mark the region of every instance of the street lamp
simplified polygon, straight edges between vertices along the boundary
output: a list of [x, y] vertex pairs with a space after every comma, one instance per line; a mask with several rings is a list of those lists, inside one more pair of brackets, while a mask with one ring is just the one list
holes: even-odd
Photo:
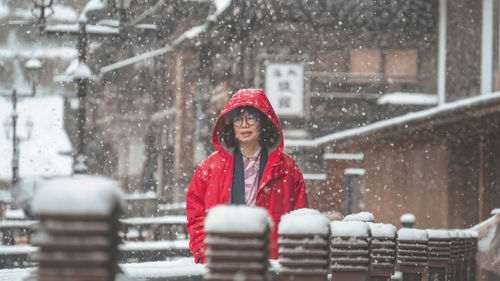
[[[53, 0], [33, 0], [34, 4], [34, 8], [31, 10], [32, 14], [39, 17], [38, 21], [38, 25], [40, 29], [40, 32], [43, 32], [43, 30], [46, 24], [46, 18], [53, 14], [53, 11], [51, 7], [53, 3]], [[37, 15], [36, 10], [40, 8], [40, 13], [41, 14]], [[50, 12], [48, 13], [44, 12], [47, 8]]]
[[27, 71], [28, 80], [32, 82], [32, 95], [36, 95], [36, 86], [35, 86], [39, 81], [39, 77], [42, 67], [42, 63], [39, 59], [35, 58], [31, 58], [25, 63], [25, 67]]
[[17, 121], [18, 117], [17, 108], [17, 101], [19, 97], [30, 97], [35, 95], [36, 91], [36, 84], [38, 80], [38, 77], [42, 67], [42, 62], [36, 58], [32, 58], [25, 63], [25, 67], [28, 73], [28, 78], [32, 83], [32, 92], [24, 94], [18, 95], [17, 90], [13, 89], [11, 93], [12, 112], [11, 113], [11, 121], [7, 120], [4, 121], [4, 128], [6, 137], [10, 138], [10, 134], [12, 131], [12, 144], [13, 148], [12, 153], [12, 186], [16, 185], [18, 181], [19, 177], [18, 173], [19, 161], [19, 153], [18, 146], [20, 141], [25, 140], [31, 137], [31, 132], [33, 128], [33, 122], [30, 120], [26, 122], [27, 136], [22, 139], [18, 137], [17, 132]]

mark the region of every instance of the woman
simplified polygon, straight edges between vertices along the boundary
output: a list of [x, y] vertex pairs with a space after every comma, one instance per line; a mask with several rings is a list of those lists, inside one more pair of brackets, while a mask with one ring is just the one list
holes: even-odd
[[204, 252], [206, 248], [204, 241], [206, 235], [203, 228], [205, 216], [210, 208], [219, 204], [245, 204], [251, 206], [260, 206], [267, 209], [273, 221], [273, 226], [270, 249], [272, 258], [278, 258], [277, 229], [281, 216], [293, 210], [308, 207], [303, 177], [298, 167], [290, 157], [283, 152], [283, 137], [282, 130], [272, 106], [262, 90], [250, 89], [244, 89], [237, 92], [226, 105], [217, 119], [213, 134], [212, 141], [216, 151], [199, 165], [188, 188], [186, 200], [187, 228], [190, 235], [190, 249], [197, 263], [205, 263]]

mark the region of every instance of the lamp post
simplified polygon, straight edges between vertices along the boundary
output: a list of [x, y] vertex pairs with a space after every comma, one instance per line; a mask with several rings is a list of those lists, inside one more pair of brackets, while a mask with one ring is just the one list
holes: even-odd
[[24, 138], [19, 138], [17, 130], [17, 121], [18, 117], [17, 108], [17, 102], [19, 97], [33, 97], [36, 93], [36, 85], [35, 85], [38, 81], [38, 76], [42, 67], [42, 63], [37, 59], [31, 59], [26, 62], [25, 67], [27, 70], [29, 79], [32, 81], [32, 93], [18, 95], [17, 90], [13, 89], [11, 93], [11, 103], [12, 105], [11, 120], [6, 119], [4, 122], [4, 128], [6, 137], [9, 139], [12, 131], [12, 160], [11, 164], [12, 168], [12, 173], [11, 186], [15, 186], [18, 182], [19, 178], [18, 169], [19, 171], [19, 143], [30, 138], [33, 126], [33, 122], [31, 120], [27, 120], [25, 126], [26, 124], [27, 136]]
[[[75, 29], [68, 25], [69, 28], [58, 29], [57, 27], [47, 26], [42, 32], [69, 35], [76, 35], [78, 43], [78, 63], [74, 69], [68, 69], [65, 74], [70, 77], [72, 81], [76, 83], [77, 87], [77, 96], [79, 104], [77, 116], [77, 150], [74, 156], [73, 169], [73, 174], [83, 174], [88, 173], [85, 130], [86, 122], [86, 106], [89, 83], [94, 77], [90, 69], [86, 63], [87, 57], [87, 48], [88, 36], [92, 35], [105, 36], [117, 36], [126, 32], [120, 23], [120, 32], [102, 32], [95, 29], [89, 30], [87, 27], [87, 13], [93, 10], [105, 9], [105, 6], [95, 5], [89, 2], [80, 16], [78, 23], [78, 29]], [[122, 1], [115, 6], [120, 10], [120, 21], [126, 18], [126, 10], [130, 5], [131, 0], [119, 0]], [[33, 0], [36, 8], [37, 2], [41, 1], [51, 5], [53, 0]]]
[[[32, 14], [36, 15], [36, 10], [40, 8], [40, 13], [38, 21], [38, 26], [40, 30], [41, 34], [42, 33], [46, 25], [46, 18], [50, 16], [53, 12], [52, 8], [51, 7], [53, 3], [53, 0], [33, 0], [34, 4], [34, 8], [32, 8]], [[47, 10], [51, 11], [48, 13], [46, 13], [46, 9]]]

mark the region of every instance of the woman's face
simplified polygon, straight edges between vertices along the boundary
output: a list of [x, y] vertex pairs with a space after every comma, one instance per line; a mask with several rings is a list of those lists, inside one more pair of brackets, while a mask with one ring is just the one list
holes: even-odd
[[256, 114], [250, 114], [246, 111], [243, 111], [240, 115], [233, 118], [233, 125], [236, 139], [238, 140], [240, 144], [249, 144], [254, 145], [259, 143], [260, 129], [260, 125], [259, 116]]

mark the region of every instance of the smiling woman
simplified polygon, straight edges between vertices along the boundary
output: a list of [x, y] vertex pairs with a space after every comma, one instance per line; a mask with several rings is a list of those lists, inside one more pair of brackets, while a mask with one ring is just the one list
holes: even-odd
[[188, 222], [186, 226], [190, 235], [190, 248], [197, 262], [205, 262], [204, 253], [206, 249], [204, 223], [206, 214], [210, 208], [220, 204], [227, 204], [265, 207], [274, 222], [270, 246], [271, 258], [277, 258], [277, 229], [281, 216], [293, 210], [308, 207], [307, 199], [302, 174], [293, 160], [283, 152], [283, 136], [280, 124], [270, 103], [263, 91], [252, 89], [244, 89], [237, 92], [225, 106], [216, 122], [212, 139], [216, 152], [203, 161], [198, 167], [188, 188], [186, 199], [186, 211]]

